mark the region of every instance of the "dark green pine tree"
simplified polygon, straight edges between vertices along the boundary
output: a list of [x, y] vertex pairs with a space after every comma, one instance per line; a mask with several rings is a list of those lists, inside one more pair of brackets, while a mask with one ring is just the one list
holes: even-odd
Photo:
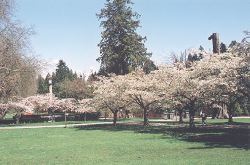
[[220, 48], [220, 52], [222, 53], [226, 53], [227, 51], [227, 46], [222, 42], [221, 41]]
[[139, 19], [140, 15], [137, 13], [132, 11], [131, 5], [134, 4], [129, 0], [107, 0], [105, 6], [97, 16], [101, 22], [100, 26], [104, 29], [101, 35], [102, 39], [98, 45], [100, 48], [100, 57], [96, 60], [101, 63], [100, 74], [110, 73], [114, 73], [120, 75], [126, 74], [138, 67], [143, 67], [144, 63], [150, 58], [151, 54], [147, 53], [147, 50], [144, 45], [146, 38], [139, 35], [136, 31], [140, 23]]
[[58, 62], [57, 67], [55, 75], [56, 76], [55, 79], [56, 82], [54, 83], [59, 83], [63, 81], [67, 78], [69, 78], [70, 70], [66, 64], [63, 60], [59, 60], [59, 64]]
[[145, 61], [143, 68], [144, 73], [149, 74], [150, 72], [159, 69], [157, 67], [152, 60], [148, 59], [149, 60]]
[[69, 68], [63, 60], [59, 60], [59, 64], [58, 62], [57, 67], [55, 74], [53, 71], [52, 76], [53, 92], [57, 97], [62, 98], [64, 98], [68, 95], [65, 95], [65, 89], [63, 88], [63, 84], [66, 82], [71, 83], [72, 81], [77, 79], [77, 74], [73, 72], [73, 70]]
[[37, 80], [38, 84], [37, 94], [38, 93], [39, 94], [43, 94], [48, 93], [48, 83], [47, 81], [46, 83], [47, 79], [45, 79], [40, 75], [39, 75]]

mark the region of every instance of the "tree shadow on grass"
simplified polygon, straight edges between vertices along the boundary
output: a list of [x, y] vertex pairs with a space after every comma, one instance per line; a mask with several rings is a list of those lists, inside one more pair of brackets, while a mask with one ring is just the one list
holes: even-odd
[[[233, 147], [241, 149], [246, 149], [247, 151], [250, 147], [250, 131], [249, 127], [231, 127], [215, 126], [211, 126], [209, 127], [201, 127], [194, 129], [174, 128], [169, 130], [172, 135], [172, 136], [177, 137], [182, 140], [190, 142], [200, 142], [205, 144], [205, 148], [229, 148]], [[193, 149], [195, 148], [191, 148], [189, 149]], [[199, 148], [202, 149], [204, 148]]]
[[246, 124], [228, 125], [227, 126], [221, 125], [211, 125], [202, 127], [202, 126], [197, 127], [194, 129], [190, 129], [186, 126], [170, 125], [165, 125], [151, 126], [145, 127], [140, 124], [131, 123], [127, 124], [119, 124], [115, 126], [104, 124], [106, 125], [84, 126], [78, 127], [77, 130], [89, 130], [89, 131], [93, 130], [114, 131], [132, 131], [136, 133], [155, 134], [162, 134], [162, 138], [169, 139], [169, 137], [175, 138], [179, 140], [190, 142], [197, 142], [205, 144], [205, 147], [195, 148], [188, 148], [191, 149], [197, 149], [220, 148], [232, 148], [232, 147], [240, 149], [244, 149], [248, 150], [250, 147], [250, 124], [244, 125]]

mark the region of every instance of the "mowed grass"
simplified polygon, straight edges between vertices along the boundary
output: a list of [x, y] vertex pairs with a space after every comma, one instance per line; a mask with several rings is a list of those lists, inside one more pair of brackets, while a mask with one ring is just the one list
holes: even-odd
[[[250, 125], [250, 118], [233, 118], [233, 122], [232, 125], [244, 124], [249, 123]], [[207, 123], [210, 124], [228, 124], [228, 119], [207, 119]]]
[[[170, 128], [167, 126], [152, 126], [145, 129], [141, 126], [135, 125], [121, 125], [116, 127], [110, 126], [90, 126], [79, 128], [54, 128], [32, 129], [0, 130], [0, 163], [5, 165], [12, 164], [24, 165], [35, 164], [66, 164], [121, 165], [140, 165], [183, 164], [215, 164], [213, 165], [224, 164], [236, 165], [243, 164], [245, 165], [250, 163], [249, 138], [249, 131], [247, 127], [243, 129], [237, 129], [227, 130], [229, 129], [198, 128], [194, 131], [184, 128]], [[231, 140], [235, 135], [238, 139]]]

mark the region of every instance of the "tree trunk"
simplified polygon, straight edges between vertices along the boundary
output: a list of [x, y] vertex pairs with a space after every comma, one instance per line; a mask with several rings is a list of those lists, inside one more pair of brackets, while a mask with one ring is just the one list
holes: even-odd
[[183, 110], [179, 110], [179, 123], [183, 123]]
[[235, 106], [229, 105], [228, 108], [228, 114], [229, 118], [228, 119], [228, 123], [233, 123], [233, 107]]
[[105, 111], [104, 115], [104, 119], [106, 122], [107, 117], [107, 113]]
[[195, 128], [194, 118], [195, 114], [195, 104], [196, 98], [194, 101], [193, 99], [190, 103], [189, 108], [189, 127], [191, 128]]
[[233, 123], [233, 117], [230, 113], [228, 121], [229, 123]]
[[19, 125], [20, 123], [21, 114], [18, 112], [15, 117], [16, 119], [16, 124]]
[[127, 110], [125, 110], [125, 118], [129, 118], [129, 111]]
[[116, 126], [117, 122], [117, 117], [118, 111], [114, 111], [113, 114], [113, 125]]
[[219, 34], [218, 33], [214, 33], [207, 39], [212, 40], [213, 46], [213, 53], [216, 54], [220, 54], [220, 47]]
[[20, 121], [20, 118], [18, 117], [16, 117], [16, 125], [19, 125]]
[[144, 126], [148, 126], [149, 125], [148, 116], [148, 110], [146, 109], [144, 109]]
[[194, 113], [195, 115], [194, 110], [190, 110], [189, 113], [189, 127], [191, 128], [195, 128], [194, 117]]

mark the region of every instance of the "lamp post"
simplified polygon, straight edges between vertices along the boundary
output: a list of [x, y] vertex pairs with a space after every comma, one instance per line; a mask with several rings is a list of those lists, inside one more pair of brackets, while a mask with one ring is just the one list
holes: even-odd
[[86, 110], [84, 113], [84, 121], [86, 124]]
[[52, 82], [52, 77], [50, 77], [48, 81], [49, 81], [49, 90], [50, 100], [52, 100], [53, 93]]
[[70, 114], [66, 113], [66, 110], [64, 115], [65, 119], [65, 128], [67, 128], [67, 116]]
[[[65, 121], [65, 128], [67, 128], [67, 117], [69, 114], [68, 115], [67, 111], [66, 109], [64, 113]], [[68, 87], [68, 79], [66, 76], [66, 92], [65, 90], [66, 94], [65, 96], [67, 100], [68, 97], [68, 91], [67, 93]]]
[[[49, 85], [49, 99], [50, 105], [52, 102], [52, 98], [53, 94], [52, 87], [52, 76], [50, 76], [48, 81]], [[53, 110], [51, 111], [52, 115], [52, 123], [54, 121], [54, 117]]]

